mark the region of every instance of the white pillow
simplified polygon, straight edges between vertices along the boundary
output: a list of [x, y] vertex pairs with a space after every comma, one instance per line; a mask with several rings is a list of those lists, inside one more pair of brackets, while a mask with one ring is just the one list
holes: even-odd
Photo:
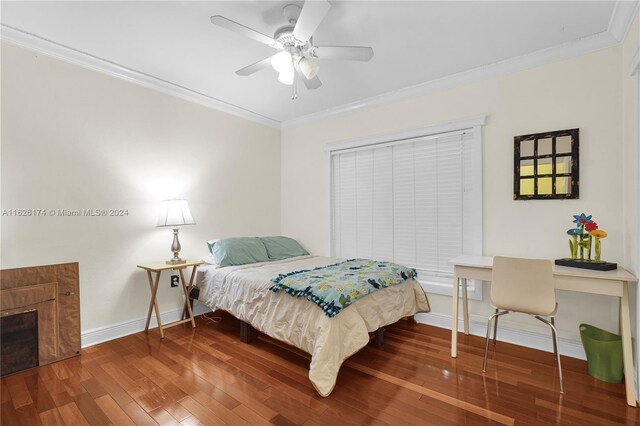
[[212, 239], [214, 240], [209, 240], [206, 242], [209, 250], [209, 254], [207, 256], [203, 257], [202, 261], [209, 265], [219, 266], [219, 264], [215, 256], [211, 252], [211, 248], [215, 242], [219, 241], [219, 239]]
[[207, 265], [218, 266], [220, 265], [217, 263], [217, 259], [213, 255], [209, 255], [204, 257], [203, 257], [202, 261], [206, 263]]

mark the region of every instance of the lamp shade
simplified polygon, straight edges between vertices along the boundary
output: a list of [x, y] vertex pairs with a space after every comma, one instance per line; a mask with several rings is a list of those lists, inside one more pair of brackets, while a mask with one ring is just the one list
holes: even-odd
[[292, 68], [292, 58], [291, 54], [287, 51], [281, 51], [271, 56], [271, 64], [274, 69], [275, 70], [280, 73], [284, 70]]
[[196, 224], [191, 214], [188, 204], [186, 200], [177, 200], [167, 200], [163, 201], [160, 210], [157, 223], [157, 226], [170, 226], [191, 225]]
[[278, 81], [286, 85], [292, 85], [294, 81], [294, 70], [293, 68], [289, 68], [287, 69], [282, 69], [284, 70], [279, 73]]
[[298, 60], [298, 65], [300, 70], [307, 79], [310, 80], [314, 78], [317, 74], [319, 67], [313, 63], [308, 59], [303, 56]]

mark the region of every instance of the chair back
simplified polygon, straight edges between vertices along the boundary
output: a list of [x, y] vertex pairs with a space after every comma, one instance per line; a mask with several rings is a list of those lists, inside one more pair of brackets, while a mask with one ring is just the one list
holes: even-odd
[[499, 309], [536, 315], [550, 315], [556, 310], [556, 302], [555, 287], [553, 277], [553, 268], [551, 260], [514, 258], [497, 256], [493, 260], [493, 267], [491, 287], [491, 299], [494, 306]]

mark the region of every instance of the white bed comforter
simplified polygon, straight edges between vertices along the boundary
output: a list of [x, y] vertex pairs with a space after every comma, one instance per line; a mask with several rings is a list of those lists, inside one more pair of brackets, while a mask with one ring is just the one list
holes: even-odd
[[334, 388], [338, 372], [343, 361], [366, 345], [369, 340], [369, 333], [383, 326], [394, 323], [403, 317], [430, 310], [426, 295], [418, 282], [410, 279], [398, 285], [382, 289], [364, 297], [340, 312], [337, 316], [330, 318], [315, 304], [304, 298], [295, 298], [283, 291], [273, 292], [269, 290], [273, 284], [270, 280], [281, 274], [304, 269], [310, 269], [335, 263], [343, 259], [314, 256], [301, 256], [286, 260], [220, 268], [205, 266], [201, 267], [200, 293], [199, 300], [214, 310], [221, 309], [250, 324], [256, 329], [268, 335], [312, 354], [309, 376], [311, 382], [320, 395], [328, 396]]

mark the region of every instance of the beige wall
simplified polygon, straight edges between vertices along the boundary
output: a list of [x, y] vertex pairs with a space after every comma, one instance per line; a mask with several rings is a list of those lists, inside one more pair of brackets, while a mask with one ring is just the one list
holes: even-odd
[[[312, 252], [326, 254], [328, 250], [328, 168], [323, 147], [327, 144], [360, 137], [401, 131], [486, 114], [488, 118], [483, 134], [484, 255], [509, 255], [554, 258], [568, 255], [566, 230], [572, 226], [572, 214], [589, 213], [609, 235], [603, 246], [603, 257], [609, 261], [624, 262], [625, 229], [622, 210], [623, 200], [621, 163], [623, 156], [621, 116], [621, 50], [616, 47], [572, 59], [415, 98], [346, 114], [320, 122], [282, 130], [282, 232], [300, 239]], [[520, 134], [580, 127], [580, 200], [513, 201], [513, 137]], [[562, 337], [578, 340], [578, 323], [587, 322], [612, 330], [617, 330], [617, 302], [610, 298], [559, 292], [560, 311], [558, 322]], [[514, 316], [503, 321], [504, 325], [548, 333], [526, 317]], [[471, 302], [472, 319], [485, 322], [490, 309], [485, 288], [485, 302]], [[431, 295], [433, 312], [451, 315], [451, 297]]]
[[640, 19], [636, 17], [626, 38], [622, 45], [621, 72], [623, 112], [623, 185], [624, 221], [627, 231], [625, 235], [625, 257], [624, 262], [628, 269], [638, 273], [637, 220], [637, 206], [638, 176], [637, 172], [638, 160], [636, 128], [638, 111], [636, 103], [637, 91], [636, 78], [630, 75], [629, 66], [631, 59], [640, 45]]
[[[144, 272], [136, 268], [137, 263], [169, 259], [172, 236], [170, 228], [154, 228], [160, 199], [182, 196], [188, 200], [197, 225], [185, 227], [180, 231], [183, 257], [197, 258], [206, 253], [205, 240], [229, 235], [276, 234], [280, 232], [280, 131], [257, 124], [19, 48], [2, 44], [2, 96], [1, 197], [2, 209], [36, 208], [45, 209], [119, 208], [128, 210], [128, 217], [2, 217], [2, 268], [77, 261], [80, 265], [82, 327], [84, 331], [145, 316], [150, 292]], [[169, 288], [169, 274], [165, 274], [160, 287], [160, 307], [163, 312], [179, 307], [179, 290]]]

